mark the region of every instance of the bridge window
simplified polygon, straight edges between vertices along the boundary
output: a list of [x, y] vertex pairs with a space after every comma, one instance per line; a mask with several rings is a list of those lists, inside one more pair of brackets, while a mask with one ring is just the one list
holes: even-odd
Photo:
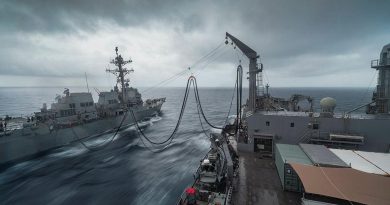
[[266, 126], [270, 126], [270, 122], [268, 121], [266, 121]]
[[111, 100], [108, 100], [109, 105], [110, 104], [114, 104], [117, 103], [117, 100], [115, 99]]
[[86, 107], [93, 106], [93, 102], [86, 102], [84, 103], [80, 103], [81, 108], [82, 107]]
[[76, 114], [75, 110], [73, 109], [70, 109], [66, 110], [60, 110], [60, 113], [61, 117], [71, 116]]
[[290, 123], [290, 127], [294, 127], [296, 125], [293, 123], [294, 122]]

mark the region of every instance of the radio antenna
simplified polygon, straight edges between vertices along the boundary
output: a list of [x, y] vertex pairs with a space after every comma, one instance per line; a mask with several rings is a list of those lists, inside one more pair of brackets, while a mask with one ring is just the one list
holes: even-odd
[[85, 77], [87, 88], [89, 94], [90, 92], [88, 82], [87, 75], [85, 71]]

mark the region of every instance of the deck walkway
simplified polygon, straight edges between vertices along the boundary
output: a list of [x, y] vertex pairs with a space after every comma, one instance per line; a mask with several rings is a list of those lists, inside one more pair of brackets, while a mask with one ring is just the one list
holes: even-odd
[[232, 203], [235, 205], [250, 205], [265, 204], [269, 205], [274, 204], [300, 204], [301, 194], [290, 192], [283, 192], [274, 161], [272, 158], [265, 158], [255, 153], [245, 153], [241, 152], [239, 160], [240, 163], [238, 180], [234, 192], [233, 190]]

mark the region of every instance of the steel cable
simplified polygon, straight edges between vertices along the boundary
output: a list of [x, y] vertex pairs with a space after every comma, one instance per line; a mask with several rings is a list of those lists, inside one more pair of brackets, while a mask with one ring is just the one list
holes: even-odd
[[128, 109], [124, 114], [124, 115], [120, 123], [118, 128], [117, 128], [115, 132], [111, 137], [109, 141], [108, 139], [97, 145], [91, 146], [86, 145], [79, 137], [75, 131], [74, 131], [73, 127], [71, 128], [72, 132], [76, 138], [77, 141], [81, 143], [84, 147], [90, 151], [96, 151], [101, 149], [107, 146], [112, 143], [114, 139], [118, 133], [122, 126], [127, 116], [128, 112]]
[[140, 134], [150, 143], [156, 145], [161, 145], [167, 143], [169, 140], [171, 144], [173, 138], [177, 131], [179, 127], [183, 116], [187, 101], [188, 97], [189, 90], [191, 83], [191, 82], [194, 78], [192, 75], [188, 80], [185, 92], [181, 109], [178, 120], [175, 127], [173, 131], [167, 139], [163, 141], [159, 142], [155, 142], [146, 136], [140, 127], [137, 121], [133, 112], [132, 110], [131, 113], [135, 122], [135, 124]]
[[203, 110], [200, 99], [198, 89], [196, 78], [194, 78], [195, 95], [196, 101], [199, 106], [200, 110], [201, 113], [206, 123], [211, 127], [217, 129], [223, 129], [223, 127], [218, 127], [214, 125], [211, 124], [206, 117]]
[[210, 52], [203, 56], [194, 63], [189, 68], [191, 69], [187, 69], [176, 74], [152, 86], [140, 92], [145, 93], [151, 90], [159, 87], [165, 85], [165, 84], [177, 79], [178, 78], [188, 73], [193, 68], [194, 68], [203, 61], [205, 61], [210, 60], [207, 58], [210, 58], [215, 55], [217, 51], [224, 43], [225, 42], [221, 42], [218, 46], [210, 51]]
[[[200, 122], [203, 132], [206, 136], [208, 136], [201, 119], [201, 115], [208, 125], [216, 129], [222, 129], [222, 127], [218, 127], [211, 124], [207, 119], [204, 113], [201, 103], [196, 79], [194, 76], [190, 76], [187, 81], [186, 89], [184, 95], [180, 113], [179, 117], [174, 129], [168, 138], [160, 142], [158, 142], [154, 141], [147, 136], [146, 135], [141, 128], [138, 123], [135, 116], [133, 111], [131, 109], [130, 111], [134, 121], [134, 123], [140, 135], [139, 137], [144, 137], [147, 141], [153, 145], [161, 145], [165, 144], [169, 145], [173, 140], [175, 135], [176, 134], [181, 123], [182, 118], [186, 107], [190, 90], [191, 85], [193, 85], [194, 93], [196, 102], [197, 110]], [[233, 101], [235, 92], [233, 92], [233, 95], [231, 99], [229, 111], [225, 120], [224, 124], [226, 124], [228, 117], [229, 117]], [[239, 82], [239, 77], [238, 75], [237, 77], [234, 90], [238, 90], [239, 86], [237, 85], [241, 85], [242, 90], [242, 86]], [[150, 151], [155, 152], [147, 147], [143, 140], [142, 142]], [[238, 71], [237, 76], [239, 73], [242, 75], [242, 68], [240, 73]], [[237, 96], [241, 96], [241, 92], [240, 90], [240, 94], [237, 94]]]

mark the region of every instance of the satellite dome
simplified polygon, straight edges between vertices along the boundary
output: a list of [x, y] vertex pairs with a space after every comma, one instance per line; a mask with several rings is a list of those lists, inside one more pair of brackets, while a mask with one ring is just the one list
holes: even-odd
[[321, 107], [335, 107], [336, 105], [336, 100], [334, 98], [328, 97], [324, 97], [326, 98], [321, 99], [320, 103]]
[[334, 98], [328, 97], [323, 98], [320, 102], [320, 105], [323, 113], [333, 113], [334, 111], [335, 106], [336, 108], [336, 100]]

